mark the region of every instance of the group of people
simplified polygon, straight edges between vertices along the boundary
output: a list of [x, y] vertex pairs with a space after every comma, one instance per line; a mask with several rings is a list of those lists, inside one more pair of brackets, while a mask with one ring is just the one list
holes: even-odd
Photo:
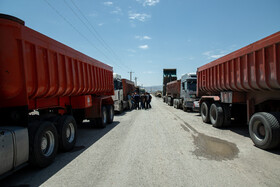
[[151, 108], [151, 103], [150, 105], [152, 98], [152, 97], [150, 93], [146, 92], [143, 94], [139, 94], [136, 92], [134, 93], [132, 93], [130, 101], [131, 101], [131, 105], [132, 107], [130, 108], [134, 109], [138, 109], [138, 110], [142, 109], [146, 109]]

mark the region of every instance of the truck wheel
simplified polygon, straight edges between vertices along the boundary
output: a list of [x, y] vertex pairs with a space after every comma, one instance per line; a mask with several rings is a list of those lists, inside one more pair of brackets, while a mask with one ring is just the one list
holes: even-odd
[[30, 133], [30, 155], [29, 162], [33, 165], [39, 167], [45, 167], [51, 164], [55, 158], [57, 152], [58, 146], [58, 138], [57, 131], [55, 127], [51, 122], [47, 121], [38, 121], [37, 124], [32, 124], [34, 125], [29, 128], [31, 128]]
[[[208, 123], [210, 122], [209, 111], [210, 106], [209, 102], [205, 101], [203, 103], [202, 101], [201, 108], [201, 115], [203, 122]], [[187, 110], [186, 106], [184, 111], [188, 111]]]
[[105, 106], [102, 106], [101, 111], [101, 116], [102, 114], [101, 118], [97, 118], [96, 121], [96, 125], [100, 128], [105, 128], [107, 123], [107, 118], [108, 120], [107, 115], [107, 110]]
[[223, 108], [224, 116], [223, 126], [230, 126], [231, 122], [231, 107], [230, 109], [229, 105], [225, 105], [225, 104], [221, 107]]
[[262, 149], [270, 149], [278, 146], [280, 142], [280, 124], [279, 126], [280, 113], [274, 113], [258, 112], [260, 113], [255, 113], [251, 118], [249, 124], [249, 130], [250, 136], [252, 140], [256, 146]]
[[112, 105], [109, 105], [105, 108], [107, 108], [107, 123], [110, 124], [113, 122], [114, 116], [114, 109]]
[[75, 145], [77, 136], [77, 127], [75, 119], [70, 115], [65, 115], [61, 117], [60, 117], [59, 121], [58, 119], [57, 129], [59, 136], [59, 146], [61, 150], [65, 151], [69, 151], [73, 149]]
[[223, 127], [222, 126], [223, 124], [224, 114], [222, 106], [218, 103], [213, 103], [210, 108], [209, 114], [210, 118], [210, 120], [213, 126], [217, 128]]

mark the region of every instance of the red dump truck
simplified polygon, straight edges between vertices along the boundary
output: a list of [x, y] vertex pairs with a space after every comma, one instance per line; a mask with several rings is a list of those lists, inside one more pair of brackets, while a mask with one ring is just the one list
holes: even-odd
[[0, 154], [0, 176], [13, 171], [28, 163], [41, 167], [45, 167], [52, 163], [56, 155], [58, 148], [64, 151], [69, 151], [74, 147], [76, 140], [77, 123], [81, 123], [85, 119], [94, 120], [96, 124], [101, 127], [105, 127], [107, 123], [112, 123], [114, 116], [114, 103], [111, 96], [114, 94], [113, 79], [113, 72], [111, 67], [85, 55], [25, 26], [23, 21], [17, 18], [11, 16], [0, 14], [0, 145], [1, 149]]
[[219, 127], [228, 126], [232, 119], [238, 119], [244, 116], [248, 123], [250, 136], [256, 146], [263, 149], [269, 149], [278, 146], [280, 142], [280, 53], [280, 31], [267, 37], [227, 55], [203, 66], [197, 69], [197, 95], [201, 98], [200, 102], [201, 116], [204, 122], [211, 122], [214, 127]]
[[169, 106], [173, 106], [173, 103], [174, 99], [179, 99], [180, 97], [181, 84], [181, 80], [174, 80], [176, 81], [169, 82], [167, 83], [166, 90], [167, 103]]
[[114, 101], [114, 110], [120, 113], [121, 113], [126, 109], [132, 109], [131, 99], [128, 95], [132, 96], [131, 95], [135, 90], [134, 82], [131, 81], [126, 79], [121, 79], [121, 76], [115, 73], [114, 74], [114, 96], [112, 96], [112, 97]]

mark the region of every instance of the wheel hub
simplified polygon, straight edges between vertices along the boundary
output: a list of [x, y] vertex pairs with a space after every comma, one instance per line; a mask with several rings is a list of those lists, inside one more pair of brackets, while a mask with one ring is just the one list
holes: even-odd
[[44, 156], [50, 156], [53, 152], [55, 144], [55, 140], [54, 135], [51, 131], [46, 131], [44, 135], [42, 136], [41, 143], [41, 150]]
[[103, 112], [103, 117], [104, 115], [103, 119], [104, 125], [106, 122], [107, 114], [105, 109]]
[[66, 137], [68, 142], [71, 143], [74, 139], [75, 135], [75, 131], [73, 123], [69, 123], [67, 128], [66, 131]]
[[48, 142], [47, 138], [45, 136], [42, 138], [41, 145], [41, 150], [44, 152], [45, 149], [47, 148]]
[[258, 130], [258, 131], [260, 135], [260, 136], [264, 137], [265, 135], [265, 130], [264, 125], [259, 125]]

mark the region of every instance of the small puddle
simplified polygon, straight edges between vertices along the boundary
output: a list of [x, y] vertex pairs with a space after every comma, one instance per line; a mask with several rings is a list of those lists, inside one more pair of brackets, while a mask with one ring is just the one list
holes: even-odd
[[200, 133], [199, 132], [196, 136], [192, 134], [193, 138], [193, 141], [196, 148], [192, 153], [198, 157], [203, 157], [209, 160], [215, 160], [219, 161], [226, 160], [232, 160], [238, 156], [239, 150], [236, 145], [236, 144], [220, 139], [208, 136], [204, 134]]

